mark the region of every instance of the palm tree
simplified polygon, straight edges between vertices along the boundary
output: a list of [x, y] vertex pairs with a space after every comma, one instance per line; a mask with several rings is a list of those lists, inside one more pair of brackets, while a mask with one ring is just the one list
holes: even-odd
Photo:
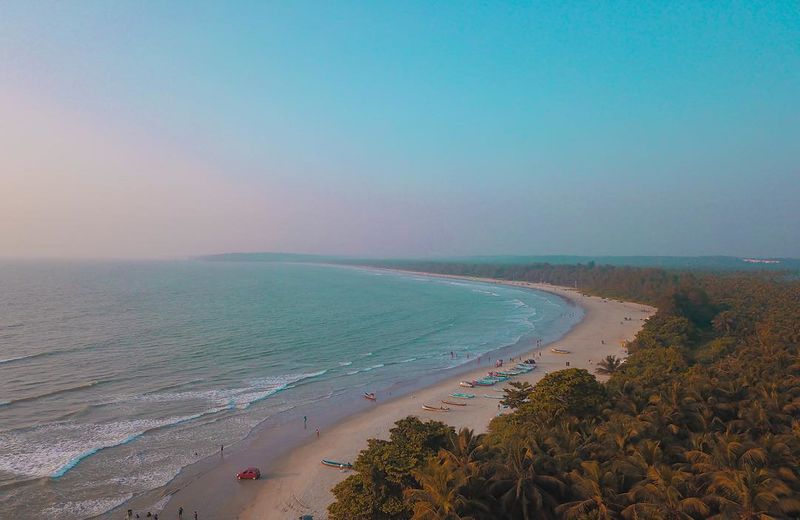
[[622, 364], [622, 360], [613, 355], [608, 355], [605, 359], [598, 362], [596, 370], [597, 373], [603, 375], [610, 375], [618, 371]]
[[422, 489], [409, 489], [404, 492], [404, 497], [411, 502], [413, 511], [412, 520], [467, 520], [471, 517], [459, 515], [460, 507], [465, 503], [465, 499], [458, 493], [460, 489], [467, 480], [461, 471], [455, 471], [447, 465], [442, 465], [436, 459], [432, 458], [422, 468], [414, 473]]
[[566, 491], [566, 485], [558, 478], [545, 474], [538, 469], [535, 463], [535, 444], [527, 447], [518, 442], [511, 445], [505, 455], [505, 462], [498, 465], [492, 479], [494, 492], [499, 495], [499, 499], [506, 516], [511, 517], [521, 516], [524, 520], [553, 518], [550, 513]]
[[483, 435], [475, 435], [473, 430], [466, 428], [462, 428], [458, 433], [450, 436], [450, 449], [443, 449], [440, 453], [440, 458], [453, 465], [457, 468], [465, 470], [469, 474], [475, 466], [483, 450], [481, 444]]
[[708, 488], [710, 494], [708, 499], [717, 505], [724, 518], [728, 518], [732, 516], [745, 520], [765, 520], [781, 514], [779, 505], [782, 497], [787, 496], [791, 490], [780, 480], [772, 477], [770, 473], [764, 468], [756, 469], [746, 465], [744, 470], [726, 470], [717, 472]]
[[700, 498], [691, 494], [692, 487], [691, 482], [693, 475], [679, 469], [674, 469], [669, 466], [660, 464], [648, 467], [645, 479], [637, 484], [627, 496], [633, 503], [622, 511], [622, 516], [627, 519], [636, 519], [644, 517], [658, 518], [668, 520], [690, 520], [696, 518], [707, 518], [710, 509], [707, 504]]
[[556, 512], [563, 515], [567, 519], [597, 518], [599, 520], [609, 520], [617, 518], [617, 492], [613, 474], [602, 469], [598, 461], [586, 461], [581, 463], [581, 471], [575, 470], [570, 473], [572, 484], [572, 492], [578, 499], [561, 505], [556, 508]]

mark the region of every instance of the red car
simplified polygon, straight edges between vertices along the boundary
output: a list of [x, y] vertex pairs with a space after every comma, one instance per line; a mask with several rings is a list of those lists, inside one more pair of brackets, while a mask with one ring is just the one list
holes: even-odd
[[259, 469], [254, 467], [249, 467], [238, 473], [236, 476], [238, 480], [247, 479], [255, 480], [260, 478], [261, 474]]

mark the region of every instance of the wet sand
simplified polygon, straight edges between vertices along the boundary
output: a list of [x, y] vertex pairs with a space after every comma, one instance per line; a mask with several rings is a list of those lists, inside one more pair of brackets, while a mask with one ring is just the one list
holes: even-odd
[[[406, 396], [388, 399], [378, 393], [377, 402], [366, 410], [341, 420], [333, 426], [321, 432], [319, 438], [312, 436], [306, 443], [277, 459], [261, 481], [253, 482], [246, 494], [249, 502], [238, 517], [247, 520], [278, 519], [296, 519], [301, 515], [312, 515], [317, 520], [327, 517], [326, 507], [334, 500], [331, 491], [334, 485], [348, 476], [350, 472], [324, 466], [319, 462], [323, 459], [350, 462], [354, 461], [359, 451], [365, 448], [369, 438], [388, 438], [388, 432], [397, 420], [412, 415], [425, 419], [441, 420], [457, 428], [468, 427], [478, 432], [486, 431], [490, 420], [499, 413], [497, 399], [486, 398], [483, 394], [499, 396], [503, 383], [491, 387], [461, 388], [458, 381], [477, 379], [493, 368], [495, 359], [488, 355], [474, 361], [476, 368], [471, 372], [447, 379]], [[532, 344], [530, 352], [520, 358], [535, 357], [538, 369], [513, 379], [534, 383], [550, 372], [569, 367], [585, 368], [594, 373], [595, 362], [610, 354], [625, 357], [624, 342], [633, 339], [647, 317], [656, 310], [649, 306], [582, 295], [573, 289], [548, 285], [468, 277], [450, 277], [515, 286], [546, 291], [559, 295], [584, 309], [585, 318], [560, 340], [541, 349]], [[450, 406], [450, 412], [431, 412], [422, 410], [423, 403], [438, 406], [454, 392], [474, 393], [477, 398], [466, 400], [467, 406]], [[569, 354], [552, 353], [552, 346], [569, 350]], [[239, 507], [245, 500], [237, 500], [235, 504]]]

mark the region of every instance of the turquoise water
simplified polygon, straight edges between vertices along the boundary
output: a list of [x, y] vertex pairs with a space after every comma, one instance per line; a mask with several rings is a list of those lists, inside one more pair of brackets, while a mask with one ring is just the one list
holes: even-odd
[[515, 288], [362, 269], [295, 264], [186, 261], [142, 263], [0, 263], [0, 518], [87, 518], [168, 482], [185, 466], [249, 434], [261, 422], [278, 414], [301, 414], [308, 406], [338, 399], [362, 388], [377, 391], [452, 369], [478, 355], [534, 337], [559, 337], [579, 318], [557, 296]]

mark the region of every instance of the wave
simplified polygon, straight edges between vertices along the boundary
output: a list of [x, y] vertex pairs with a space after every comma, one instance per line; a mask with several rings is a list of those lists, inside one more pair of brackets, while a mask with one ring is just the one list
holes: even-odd
[[0, 330], [4, 330], [17, 328], [25, 326], [24, 325], [24, 323], [16, 323], [14, 324], [4, 325], [0, 325]]
[[416, 357], [412, 357], [401, 361], [398, 363], [406, 363], [411, 362], [417, 360], [417, 358]]
[[325, 374], [328, 370], [321, 370], [316, 372], [295, 374], [262, 378], [249, 381], [249, 385], [244, 387], [225, 389], [210, 389], [171, 393], [156, 392], [138, 396], [132, 396], [131, 399], [135, 400], [159, 402], [188, 401], [208, 401], [217, 406], [229, 409], [244, 409], [257, 402], [265, 399], [277, 393], [292, 387], [298, 383]]
[[47, 357], [78, 352], [95, 349], [98, 345], [83, 345], [75, 347], [63, 349], [24, 355], [4, 359], [0, 359], [0, 365], [38, 358]]
[[371, 356], [374, 354], [371, 352], [365, 352], [367, 353], [362, 353], [361, 356], [368, 357], [366, 356]]
[[360, 373], [372, 371], [372, 370], [384, 367], [386, 365], [381, 363], [382, 364], [378, 364], [360, 369], [355, 370], [346, 372], [347, 375], [354, 375]]
[[352, 364], [352, 361], [347, 361], [343, 362], [338, 362], [339, 366], [348, 366]]
[[5, 364], [11, 363], [22, 360], [35, 358], [45, 356], [52, 353], [48, 352], [46, 353], [39, 353], [19, 356], [10, 358], [0, 359], [0, 365]]
[[15, 430], [0, 433], [0, 450], [4, 455], [0, 460], [0, 470], [23, 476], [60, 478], [87, 458], [105, 449], [128, 444], [148, 432], [184, 423], [221, 410], [213, 409], [202, 413], [161, 419], [143, 419], [105, 423], [82, 424], [71, 422], [53, 424], [32, 429]]
[[118, 497], [110, 498], [91, 499], [87, 500], [62, 502], [57, 505], [48, 508], [42, 511], [44, 517], [51, 518], [91, 518], [109, 511], [121, 505], [133, 497], [132, 492]]
[[23, 402], [28, 402], [54, 396], [78, 391], [87, 389], [108, 382], [104, 380], [97, 380], [71, 387], [63, 388], [30, 396], [23, 397], [6, 401], [0, 402], [1, 405], [12, 405]]

